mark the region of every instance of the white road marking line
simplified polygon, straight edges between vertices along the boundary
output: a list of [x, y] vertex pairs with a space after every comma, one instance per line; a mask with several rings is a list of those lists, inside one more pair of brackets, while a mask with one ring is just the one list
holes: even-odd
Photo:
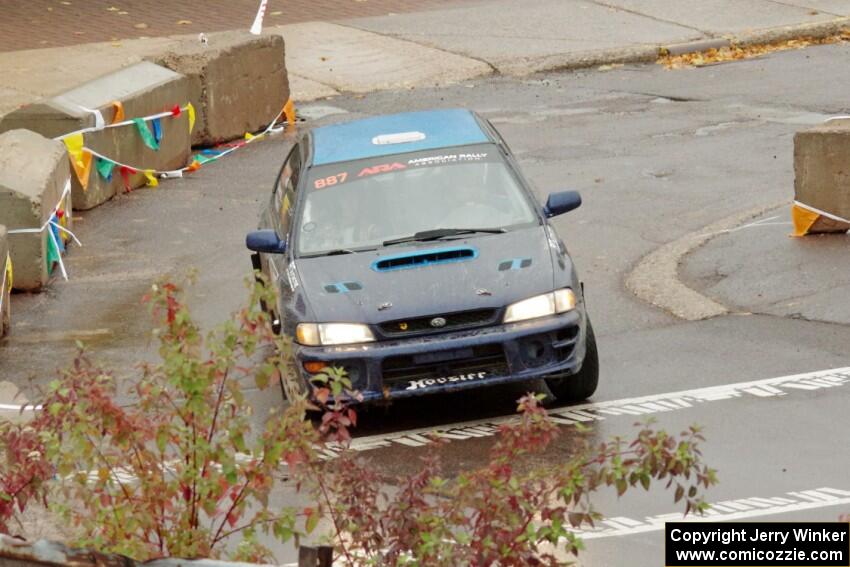
[[32, 411], [40, 408], [40, 406], [36, 406], [32, 404], [24, 404], [20, 405], [0, 403], [0, 411], [11, 411], [18, 412], [22, 410], [27, 411]]
[[616, 517], [600, 521], [610, 527], [598, 527], [594, 529], [576, 530], [576, 534], [585, 540], [627, 536], [636, 534], [663, 530], [665, 522], [672, 521], [695, 522], [736, 520], [850, 504], [850, 491], [825, 487], [820, 489], [786, 493], [793, 498], [779, 497], [766, 498], [762, 497], [752, 497], [721, 502], [713, 505], [705, 516], [685, 516], [680, 513], [669, 513], [646, 517], [643, 521], [624, 517]]
[[[796, 499], [781, 497], [754, 497], [725, 501], [713, 505], [704, 516], [684, 515], [679, 512], [666, 513], [653, 516], [648, 516], [641, 520], [620, 516], [603, 519], [597, 524], [598, 528], [572, 531], [585, 540], [619, 537], [664, 530], [666, 522], [704, 522], [729, 521], [850, 504], [850, 491], [825, 487], [820, 489], [786, 493]], [[754, 501], [760, 502], [758, 509], [753, 509]], [[282, 567], [294, 566], [298, 564], [292, 563]]]
[[[608, 416], [646, 416], [658, 413], [694, 407], [700, 404], [750, 396], [756, 399], [785, 396], [796, 391], [812, 391], [850, 384], [850, 367], [839, 368], [780, 377], [686, 390], [625, 399], [583, 404], [549, 412], [553, 422], [565, 425], [572, 425], [578, 422], [588, 423], [604, 420]], [[516, 420], [515, 415], [472, 421], [355, 438], [350, 445], [358, 452], [390, 447], [393, 443], [410, 446], [422, 446], [424, 436], [435, 435], [457, 440], [474, 437], [486, 437], [495, 435], [500, 425]]]

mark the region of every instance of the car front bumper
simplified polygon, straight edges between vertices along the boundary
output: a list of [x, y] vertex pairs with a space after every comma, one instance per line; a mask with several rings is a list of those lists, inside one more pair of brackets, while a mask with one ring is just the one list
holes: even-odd
[[301, 377], [308, 383], [312, 375], [305, 371], [302, 363], [310, 361], [324, 362], [328, 366], [345, 368], [354, 388], [362, 394], [364, 402], [408, 397], [546, 377], [553, 374], [570, 375], [581, 369], [585, 351], [585, 315], [580, 307], [568, 313], [521, 322], [434, 335], [381, 341], [355, 345], [320, 347], [295, 346], [295, 357]]

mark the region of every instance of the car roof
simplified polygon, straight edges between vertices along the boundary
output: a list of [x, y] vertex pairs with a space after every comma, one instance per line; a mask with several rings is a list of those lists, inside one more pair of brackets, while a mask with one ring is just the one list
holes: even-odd
[[[312, 165], [320, 165], [434, 149], [492, 142], [491, 136], [481, 127], [475, 113], [464, 109], [452, 109], [411, 112], [378, 116], [316, 128], [312, 132]], [[406, 137], [411, 140], [392, 143], [374, 143], [375, 137], [400, 135], [402, 140]]]

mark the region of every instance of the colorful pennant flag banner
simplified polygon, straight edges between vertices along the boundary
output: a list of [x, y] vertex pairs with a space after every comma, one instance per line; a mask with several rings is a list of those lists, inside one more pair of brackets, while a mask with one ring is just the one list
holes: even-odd
[[850, 227], [850, 220], [829, 213], [810, 206], [795, 200], [792, 206], [792, 220], [794, 228], [793, 236], [799, 237], [814, 233], [847, 232]]
[[107, 159], [102, 158], [98, 157], [96, 160], [96, 168], [98, 172], [101, 176], [106, 182], [110, 182], [112, 178], [112, 173], [115, 166], [115, 163]]
[[134, 118], [133, 121], [145, 145], [152, 150], [159, 151], [159, 144], [154, 135], [149, 128], [146, 122], [141, 118]]
[[[66, 134], [55, 139], [62, 140], [66, 147], [72, 167], [83, 189], [87, 189], [93, 159], [98, 174], [108, 182], [112, 179], [114, 168], [118, 168], [127, 191], [131, 191], [130, 176], [141, 173], [146, 179], [148, 186], [157, 187], [159, 183], [157, 178], [180, 178], [185, 173], [197, 171], [203, 164], [212, 162], [268, 135], [290, 130], [295, 124], [295, 105], [290, 99], [264, 130], [255, 136], [247, 132], [244, 140], [233, 144], [224, 144], [218, 147], [228, 149], [205, 149], [195, 156], [190, 164], [182, 168], [173, 170], [158, 170], [134, 167], [103, 155], [85, 146], [84, 134], [99, 129], [134, 125], [147, 146], [157, 150], [162, 138], [161, 117], [179, 117], [185, 110], [188, 116], [190, 133], [195, 125], [195, 109], [190, 102], [184, 107], [176, 105], [169, 111], [150, 116], [124, 120], [124, 110], [121, 101], [112, 102], [114, 112], [111, 125], [102, 125], [96, 117], [96, 124], [102, 128], [88, 128]], [[54, 266], [58, 264], [63, 278], [67, 281], [68, 277], [62, 257], [66, 242], [73, 240], [77, 245], [83, 246], [72, 231], [67, 228], [71, 217], [70, 198], [72, 179], [68, 178], [58, 201], [47, 221], [39, 228], [9, 230], [8, 234], [40, 233], [47, 231], [47, 251], [46, 258], [48, 273], [52, 272]], [[3, 282], [11, 282], [12, 276], [11, 258], [7, 257], [3, 272]], [[277, 124], [283, 116], [287, 126]], [[151, 129], [146, 125], [151, 121]]]
[[3, 303], [6, 294], [5, 292], [13, 286], [13, 270], [10, 253], [7, 254], [4, 266], [2, 283], [0, 285], [0, 314], [3, 310]]
[[[118, 161], [82, 145], [75, 135], [68, 135], [72, 140], [71, 144], [76, 152], [93, 155], [97, 161], [96, 169], [106, 179], [112, 172], [112, 168], [118, 167], [127, 192], [131, 191], [130, 175], [141, 173], [146, 179], [148, 186], [158, 187], [157, 178], [180, 178], [185, 173], [197, 171], [203, 165], [217, 160], [248, 144], [264, 138], [268, 135], [288, 130], [295, 124], [295, 109], [291, 98], [265, 129], [256, 135], [246, 133], [245, 139], [233, 144], [223, 144], [219, 147], [228, 149], [206, 149], [195, 155], [191, 163], [183, 168], [172, 170], [158, 170], [133, 166]], [[169, 112], [151, 117], [137, 118], [124, 123], [134, 124], [148, 147], [150, 142], [156, 142], [156, 131], [161, 130], [161, 126], [156, 126], [154, 120], [165, 116], [178, 117], [185, 111], [189, 117], [190, 131], [195, 122], [195, 109], [190, 102], [184, 107], [176, 106]], [[277, 125], [282, 117], [286, 118], [287, 127]], [[153, 134], [146, 124], [148, 121], [152, 122]], [[71, 145], [68, 152], [71, 154]], [[150, 135], [150, 140], [146, 139]]]
[[[96, 157], [95, 168], [106, 181], [111, 181], [112, 171], [115, 165], [123, 165], [84, 146], [84, 134], [100, 129], [134, 125], [147, 148], [157, 151], [163, 136], [161, 119], [165, 117], [178, 117], [185, 109], [189, 116], [190, 132], [194, 125], [194, 109], [190, 102], [184, 108], [176, 104], [171, 110], [148, 116], [124, 120], [124, 111], [123, 104], [119, 101], [114, 101], [112, 105], [114, 112], [113, 123], [109, 125], [103, 125], [98, 122], [101, 128], [87, 128], [56, 137], [65, 143], [73, 169], [84, 191], [88, 188], [91, 169], [92, 156]], [[125, 182], [125, 187], [129, 187], [129, 182], [126, 175], [122, 172]], [[149, 180], [148, 185], [154, 185]]]
[[47, 231], [47, 249], [46, 260], [48, 273], [52, 273], [54, 265], [58, 264], [63, 279], [69, 279], [61, 256], [65, 249], [65, 242], [73, 239], [77, 245], [83, 246], [75, 235], [67, 228], [71, 217], [71, 209], [69, 200], [71, 191], [71, 179], [68, 178], [58, 201], [47, 220], [41, 227], [37, 228], [9, 230], [7, 234], [37, 234]]

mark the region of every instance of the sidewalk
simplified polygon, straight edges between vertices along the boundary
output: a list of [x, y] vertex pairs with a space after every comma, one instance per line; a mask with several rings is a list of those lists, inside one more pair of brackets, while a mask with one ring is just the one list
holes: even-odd
[[[238, 26], [249, 27], [260, 4], [260, 0], [181, 0], [170, 2], [158, 0], [11, 0], [0, 7], [0, 52], [78, 45], [82, 43], [103, 42], [194, 33], [224, 31]], [[319, 20], [334, 20], [426, 10], [471, 1], [467, 0], [268, 0], [265, 25], [273, 26]]]
[[[264, 33], [283, 34], [287, 44], [287, 60], [294, 99], [300, 102], [345, 92], [366, 93], [374, 90], [436, 86], [496, 73], [519, 75], [548, 70], [594, 66], [608, 63], [654, 61], [659, 47], [724, 38], [747, 42], [831, 33], [850, 23], [850, 0], [676, 0], [530, 0], [520, 3], [513, 0], [289, 0], [286, 21], [325, 20], [275, 25], [284, 17], [283, 9], [270, 0]], [[65, 47], [0, 53], [0, 115], [39, 96], [49, 96], [157, 52], [173, 41], [168, 36], [81, 44]], [[186, 0], [160, 20], [148, 19], [157, 24], [135, 32], [210, 31], [224, 26], [248, 28], [253, 17], [256, 0], [234, 0], [218, 11], [209, 8], [210, 1]], [[23, 46], [45, 37], [45, 26], [29, 22], [30, 8], [18, 7], [0, 25], [14, 30]], [[83, 39], [103, 37], [120, 1], [87, 0], [85, 10], [101, 10], [95, 20], [105, 28], [88, 24]], [[155, 0], [138, 1], [133, 6], [138, 13], [155, 13]], [[56, 0], [52, 13], [74, 5]], [[179, 24], [184, 15], [191, 24]], [[342, 20], [350, 15], [365, 16]]]

